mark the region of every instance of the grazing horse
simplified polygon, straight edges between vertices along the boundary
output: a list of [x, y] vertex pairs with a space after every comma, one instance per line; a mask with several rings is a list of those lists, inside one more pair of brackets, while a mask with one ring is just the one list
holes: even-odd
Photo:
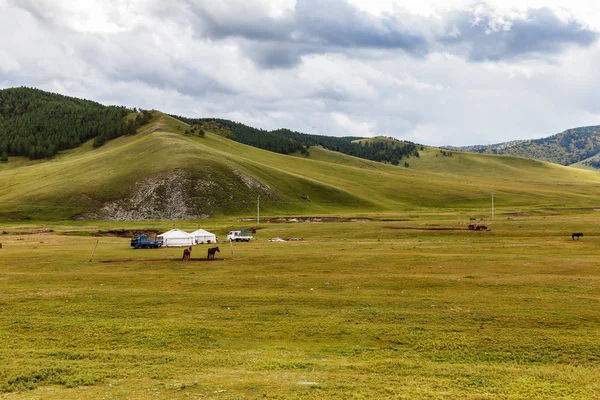
[[208, 251], [207, 255], [207, 259], [210, 259], [210, 255], [211, 257], [211, 254], [214, 261], [216, 251], [217, 252], [220, 252], [219, 247], [215, 247], [213, 248], [209, 248]]
[[190, 260], [192, 248], [191, 246], [188, 248], [184, 249], [182, 260], [183, 261]]
[[572, 233], [572, 240], [576, 240], [575, 239], [576, 236], [578, 241], [579, 239], [579, 238], [584, 236], [584, 234], [580, 232], [575, 232], [577, 233]]

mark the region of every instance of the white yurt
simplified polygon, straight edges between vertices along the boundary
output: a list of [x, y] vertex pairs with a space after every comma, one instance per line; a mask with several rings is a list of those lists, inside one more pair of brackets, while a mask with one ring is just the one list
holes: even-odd
[[193, 236], [188, 233], [176, 228], [156, 236], [156, 240], [163, 240], [163, 246], [172, 247], [183, 247], [195, 245]]
[[195, 231], [190, 233], [193, 236], [195, 245], [196, 244], [211, 243], [215, 243], [217, 242], [216, 235], [203, 229], [199, 229]]

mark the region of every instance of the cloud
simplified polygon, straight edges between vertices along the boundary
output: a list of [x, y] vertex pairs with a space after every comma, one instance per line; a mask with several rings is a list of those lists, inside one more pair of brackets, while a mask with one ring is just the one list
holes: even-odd
[[600, 119], [599, 80], [593, 66], [600, 62], [600, 47], [594, 44], [598, 34], [575, 20], [542, 8], [509, 13], [482, 4], [425, 17], [402, 9], [374, 15], [361, 10], [343, 0], [299, 0], [274, 8], [272, 0], [175, 0], [169, 3], [156, 0], [118, 0], [94, 3], [93, 8], [69, 7], [70, 1], [0, 0], [0, 36], [11, 39], [0, 42], [0, 87], [27, 85], [110, 104], [160, 109], [165, 112], [193, 117], [218, 117], [232, 119], [264, 129], [288, 128], [309, 133], [343, 136], [350, 134], [385, 135], [432, 145], [461, 145], [546, 136], [574, 126], [597, 124]]
[[42, 24], [54, 26], [56, 28], [69, 29], [82, 32], [120, 32], [125, 31], [138, 11], [135, 7], [135, 3], [141, 0], [114, 0], [110, 2], [81, 1], [73, 2], [65, 0], [46, 1], [26, 0], [7, 0], [8, 4], [26, 11]]
[[[297, 67], [308, 54], [344, 54], [367, 59], [374, 50], [403, 53], [419, 58], [438, 52], [447, 52], [461, 56], [472, 62], [497, 61], [514, 58], [529, 59], [545, 59], [563, 52], [570, 46], [590, 46], [598, 40], [598, 34], [571, 17], [567, 18], [548, 8], [531, 9], [519, 12], [501, 12], [486, 3], [477, 3], [469, 8], [444, 11], [437, 18], [420, 16], [398, 7], [395, 11], [374, 15], [360, 9], [345, 0], [297, 0], [292, 8], [274, 13], [266, 0], [243, 1], [239, 0], [176, 0], [167, 4], [154, 0], [115, 0], [115, 4], [94, 3], [91, 7], [73, 7], [67, 2], [38, 2], [31, 0], [11, 1], [14, 6], [26, 11], [43, 23], [55, 25], [59, 29], [72, 29], [78, 32], [127, 32], [140, 26], [146, 30], [165, 23], [183, 31], [191, 29], [196, 40], [236, 45], [246, 57], [263, 69]], [[125, 15], [135, 15], [128, 22]]]
[[214, 8], [212, 1], [197, 2], [190, 0], [186, 0], [185, 5], [189, 11], [188, 18], [199, 37], [219, 40], [238, 39], [249, 57], [259, 65], [266, 68], [289, 68], [300, 64], [302, 55], [313, 54], [338, 53], [353, 49], [389, 49], [401, 51], [416, 55], [424, 55], [427, 50], [427, 42], [421, 33], [413, 31], [410, 26], [405, 26], [396, 16], [376, 17], [359, 10], [344, 0], [297, 0], [294, 9], [275, 17], [255, 9], [255, 14], [247, 15], [233, 13], [231, 7], [222, 7]]
[[480, 5], [468, 11], [455, 11], [450, 13], [445, 23], [448, 35], [440, 40], [444, 46], [461, 54], [460, 48], [466, 49], [468, 59], [474, 61], [481, 61], [490, 60], [495, 61], [513, 58], [538, 58], [563, 52], [568, 45], [591, 46], [598, 38], [598, 33], [585, 28], [583, 24], [573, 19], [563, 20], [554, 12], [547, 8], [531, 9], [522, 14], [505, 16], [497, 14], [494, 10]]
[[265, 8], [253, 8], [251, 13], [236, 12], [237, 1], [232, 0], [220, 2], [221, 6], [215, 7], [213, 1], [181, 0], [188, 11], [188, 19], [199, 38], [215, 40], [237, 40], [247, 57], [263, 68], [289, 68], [297, 66], [305, 55], [355, 52], [358, 56], [368, 50], [382, 50], [402, 52], [417, 57], [422, 57], [435, 52], [449, 52], [465, 56], [469, 61], [500, 60], [510, 58], [541, 58], [560, 53], [570, 45], [589, 46], [597, 40], [598, 33], [588, 29], [580, 22], [571, 18], [566, 20], [548, 8], [531, 9], [520, 13], [513, 12], [503, 13], [484, 3], [476, 4], [468, 9], [443, 12], [438, 18], [414, 15], [407, 11], [398, 9], [393, 13], [374, 15], [359, 9], [345, 0], [297, 0], [294, 8], [275, 16], [270, 15]]
[[300, 0], [296, 2], [295, 17], [295, 27], [298, 40], [331, 48], [359, 48], [382, 49], [397, 49], [412, 54], [422, 53], [427, 42], [420, 32], [412, 30], [410, 26], [403, 24], [401, 20], [391, 15], [375, 17], [359, 10], [344, 0]]

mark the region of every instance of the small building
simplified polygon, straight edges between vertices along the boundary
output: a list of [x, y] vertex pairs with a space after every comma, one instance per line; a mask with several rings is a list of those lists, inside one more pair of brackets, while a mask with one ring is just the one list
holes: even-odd
[[163, 246], [172, 247], [185, 247], [194, 245], [194, 237], [190, 234], [179, 229], [175, 228], [159, 235], [155, 239], [163, 241]]
[[199, 229], [195, 231], [190, 233], [193, 236], [195, 245], [196, 244], [202, 244], [206, 243], [210, 244], [212, 243], [216, 243], [217, 241], [216, 235], [203, 229]]

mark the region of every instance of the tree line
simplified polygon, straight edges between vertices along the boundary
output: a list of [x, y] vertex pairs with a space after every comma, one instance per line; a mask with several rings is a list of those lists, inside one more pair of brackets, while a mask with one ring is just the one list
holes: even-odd
[[108, 140], [127, 134], [134, 134], [138, 127], [148, 122], [151, 113], [142, 110], [135, 118], [125, 118], [133, 111], [124, 107], [102, 105], [98, 103], [47, 92], [38, 89], [22, 87], [0, 90], [0, 161], [6, 161], [9, 156], [24, 156], [34, 159], [52, 157], [59, 151], [77, 147], [86, 141], [94, 138], [94, 147], [100, 146]]
[[320, 146], [326, 149], [369, 160], [381, 162], [389, 162], [397, 166], [400, 160], [411, 156], [419, 157], [417, 145], [411, 142], [394, 140], [384, 141], [373, 141], [355, 142], [363, 138], [357, 137], [336, 137], [303, 133], [286, 129], [281, 129], [270, 131], [255, 128], [230, 120], [210, 118], [189, 118], [172, 115], [176, 118], [191, 125], [208, 126], [219, 126], [220, 134], [240, 143], [283, 154], [291, 154], [297, 152], [308, 155], [311, 146]]
[[596, 169], [600, 169], [600, 160], [594, 159], [596, 160], [588, 160], [583, 162], [584, 165], [590, 166]]

